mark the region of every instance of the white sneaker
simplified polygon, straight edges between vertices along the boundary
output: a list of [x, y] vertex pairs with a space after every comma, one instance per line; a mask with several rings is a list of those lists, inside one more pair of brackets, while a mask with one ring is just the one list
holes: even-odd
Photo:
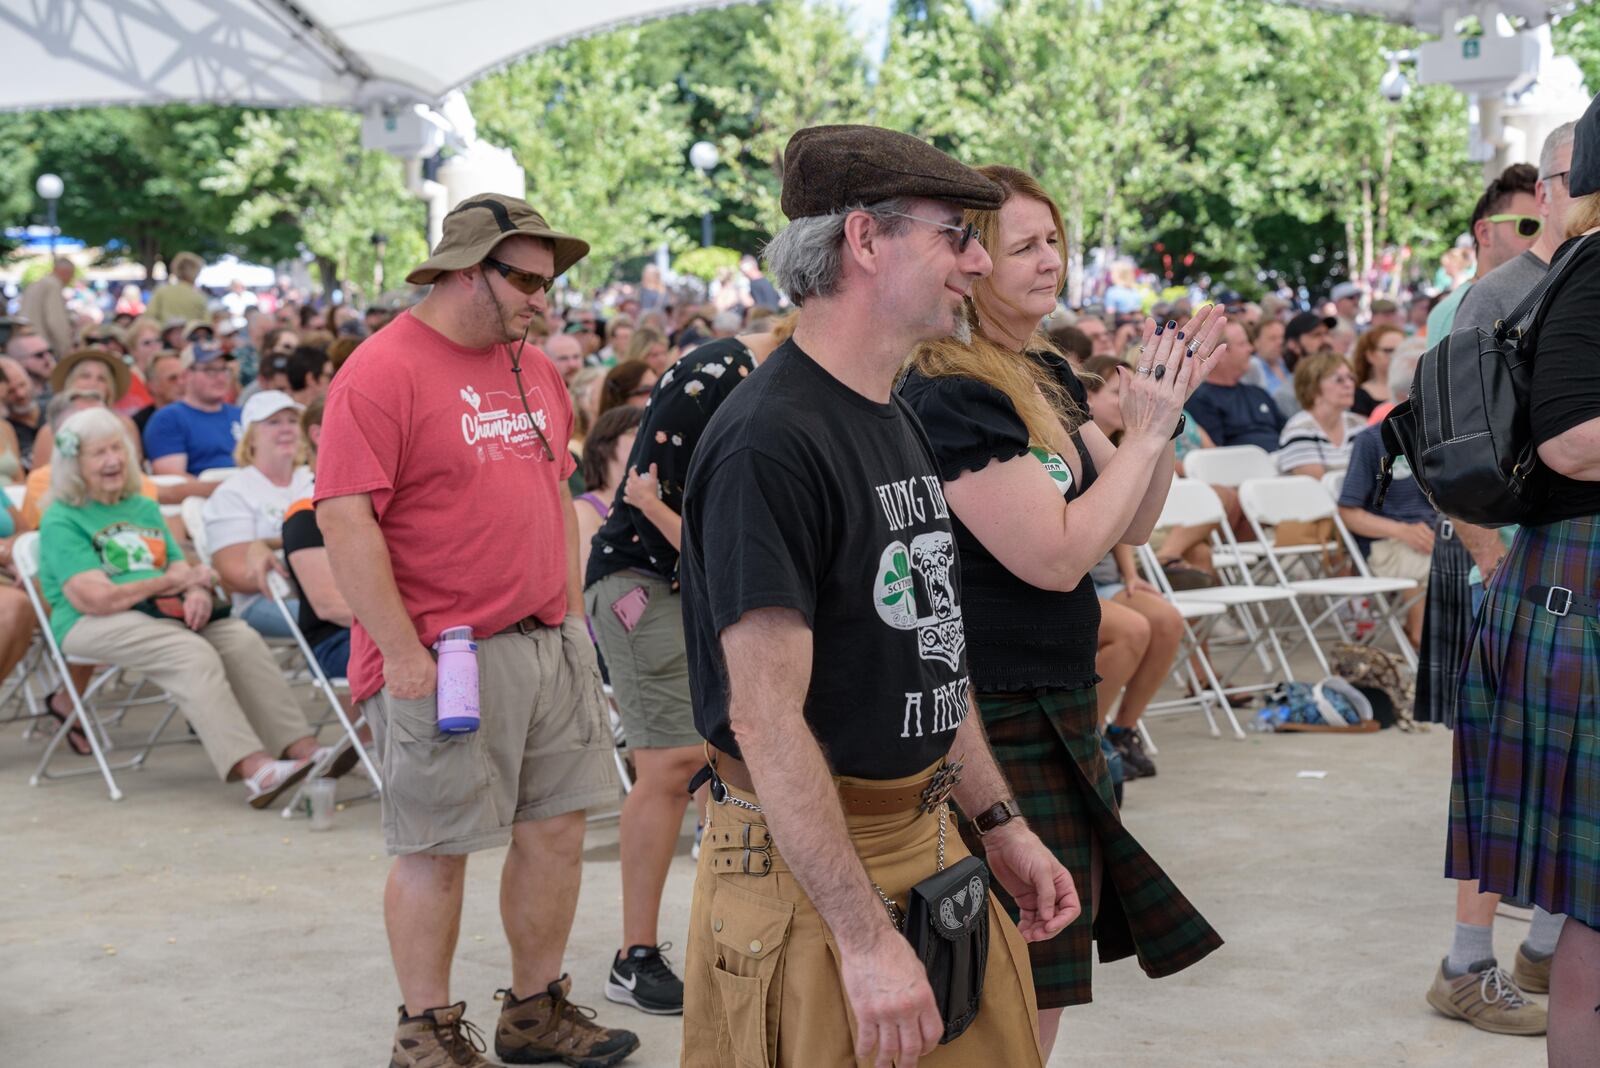
[[278, 760], [264, 765], [255, 773], [244, 780], [248, 802], [253, 808], [262, 809], [271, 805], [283, 792], [303, 779], [313, 766], [313, 761], [309, 759], [304, 761]]

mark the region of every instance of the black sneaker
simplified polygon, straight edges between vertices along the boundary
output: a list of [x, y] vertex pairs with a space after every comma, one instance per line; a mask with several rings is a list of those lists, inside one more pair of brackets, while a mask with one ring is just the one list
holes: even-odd
[[1149, 756], [1145, 754], [1141, 737], [1136, 730], [1112, 727], [1108, 730], [1107, 737], [1111, 744], [1122, 757], [1127, 778], [1146, 777], [1154, 777], [1157, 773], [1156, 767]]
[[625, 956], [620, 954], [613, 962], [605, 991], [606, 998], [611, 1001], [632, 1006], [646, 1013], [660, 1015], [680, 1015], [683, 1010], [683, 984], [662, 955], [662, 950], [670, 948], [670, 943], [660, 946], [637, 945], [629, 948]]

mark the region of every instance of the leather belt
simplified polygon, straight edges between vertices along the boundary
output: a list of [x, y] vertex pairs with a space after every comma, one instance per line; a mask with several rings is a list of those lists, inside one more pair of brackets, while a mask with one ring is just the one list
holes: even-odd
[[[879, 815], [920, 810], [931, 811], [948, 798], [959, 779], [960, 765], [943, 764], [935, 773], [910, 783], [900, 783], [880, 787], [857, 783], [842, 783], [837, 786], [841, 807], [846, 815]], [[755, 793], [747, 766], [740, 760], [712, 747], [708, 747], [714, 771], [712, 778], [714, 799], [717, 779], [741, 791]]]
[[1533, 585], [1526, 588], [1525, 598], [1541, 606], [1553, 615], [1563, 617], [1575, 613], [1582, 616], [1600, 616], [1600, 600], [1578, 594], [1569, 588], [1561, 586]]
[[517, 633], [524, 635], [529, 635], [551, 628], [535, 615], [530, 615], [509, 625], [496, 633], [495, 636]]

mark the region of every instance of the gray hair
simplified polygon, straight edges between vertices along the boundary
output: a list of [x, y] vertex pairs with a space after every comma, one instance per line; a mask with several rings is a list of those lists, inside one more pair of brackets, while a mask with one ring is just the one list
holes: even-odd
[[886, 236], [895, 236], [907, 230], [908, 220], [900, 216], [908, 206], [903, 198], [893, 198], [868, 205], [856, 204], [826, 215], [803, 217], [792, 221], [762, 249], [772, 279], [797, 307], [811, 296], [829, 297], [836, 292], [843, 273], [842, 249], [845, 220], [853, 212], [865, 212]]
[[716, 314], [712, 323], [713, 331], [720, 333], [732, 335], [737, 333], [743, 325], [743, 317], [738, 311], [726, 310]]
[[1408, 398], [1417, 365], [1421, 357], [1429, 348], [1428, 342], [1423, 338], [1408, 337], [1399, 343], [1391, 356], [1388, 372], [1388, 380], [1391, 396], [1396, 404]]
[[58, 432], [68, 417], [75, 413], [70, 410], [75, 403], [85, 400], [92, 400], [101, 406], [105, 406], [106, 400], [100, 393], [90, 390], [71, 390], [52, 396], [46, 407], [46, 420], [52, 432]]
[[[92, 444], [114, 435], [122, 440], [126, 455], [125, 474], [119, 500], [126, 500], [141, 493], [143, 478], [132, 443], [119, 417], [108, 408], [102, 406], [77, 412], [67, 419], [58, 432], [50, 466], [50, 491], [45, 502], [45, 507], [57, 500], [71, 507], [81, 507], [87, 499], [87, 489], [80, 466], [82, 453]], [[70, 455], [63, 447], [61, 437], [68, 434], [75, 435], [78, 440]]]
[[1556, 156], [1562, 147], [1573, 143], [1577, 121], [1570, 121], [1557, 127], [1547, 136], [1541, 151], [1539, 161], [1539, 175], [1541, 179], [1546, 178], [1556, 170]]

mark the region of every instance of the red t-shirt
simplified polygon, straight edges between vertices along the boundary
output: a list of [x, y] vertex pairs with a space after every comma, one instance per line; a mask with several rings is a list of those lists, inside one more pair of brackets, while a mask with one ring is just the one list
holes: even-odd
[[[532, 345], [523, 352], [522, 371], [529, 411], [556, 454], [552, 463], [524, 412], [511, 367], [512, 344], [477, 350], [459, 346], [406, 312], [361, 344], [341, 369], [328, 394], [318, 458], [315, 500], [369, 493], [389, 553], [398, 590], [423, 644], [431, 645], [443, 629], [465, 625], [481, 636], [491, 635], [530, 615], [557, 626], [566, 612], [567, 557], [559, 490], [576, 465], [568, 449], [573, 419], [569, 396], [553, 363]], [[355, 701], [372, 696], [383, 686], [381, 654], [358, 618], [353, 629], [349, 679]]]

